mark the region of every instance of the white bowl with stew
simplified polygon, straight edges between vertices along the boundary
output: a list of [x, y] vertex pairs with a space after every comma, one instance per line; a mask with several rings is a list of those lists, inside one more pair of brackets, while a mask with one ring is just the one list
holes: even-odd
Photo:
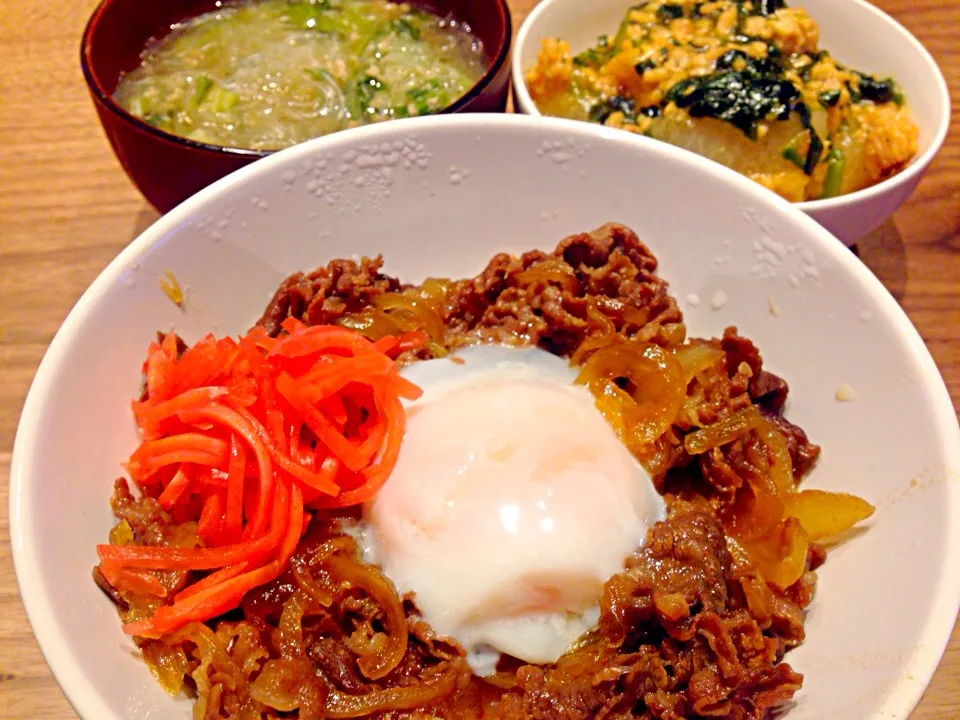
[[[916, 154], [905, 169], [873, 186], [841, 196], [795, 203], [798, 207], [820, 223], [847, 245], [851, 245], [886, 221], [913, 192], [944, 142], [950, 123], [950, 98], [946, 83], [936, 61], [912, 34], [888, 15], [864, 0], [793, 0], [788, 7], [805, 9], [819, 26], [819, 47], [828, 51], [839, 63], [881, 78], [893, 77], [902, 91], [919, 134]], [[524, 75], [534, 65], [543, 39], [560, 38], [569, 42], [574, 53], [592, 46], [601, 35], [614, 33], [632, 3], [625, 0], [598, 0], [587, 5], [577, 0], [543, 0], [530, 14], [519, 30], [512, 59], [512, 72], [515, 106], [519, 112], [537, 116], [541, 115], [527, 87]]]
[[[805, 684], [781, 718], [792, 720], [821, 718], [906, 719], [939, 663], [960, 603], [960, 433], [949, 395], [924, 343], [890, 294], [833, 236], [795, 207], [724, 167], [658, 142], [578, 122], [514, 116], [477, 115], [409, 120], [339, 133], [277, 153], [208, 187], [158, 221], [121, 253], [87, 290], [58, 331], [36, 375], [18, 428], [11, 471], [10, 518], [16, 572], [29, 619], [53, 673], [83, 720], [177, 720], [191, 717], [190, 702], [166, 696], [123, 633], [114, 606], [90, 579], [97, 552], [113, 523], [108, 503], [113, 481], [136, 441], [129, 400], [139, 393], [144, 350], [157, 331], [174, 328], [190, 343], [206, 333], [239, 334], [252, 326], [285, 276], [342, 257], [383, 254], [386, 271], [414, 283], [428, 276], [462, 277], [475, 274], [495, 252], [553, 248], [561, 238], [614, 220], [632, 227], [656, 255], [693, 335], [718, 336], [731, 324], [758, 343], [768, 367], [791, 383], [787, 417], [803, 427], [824, 451], [806, 486], [860, 494], [878, 509], [863, 531], [829, 553], [807, 621], [807, 640], [787, 656]], [[158, 282], [169, 270], [185, 289], [183, 309], [173, 304]]]

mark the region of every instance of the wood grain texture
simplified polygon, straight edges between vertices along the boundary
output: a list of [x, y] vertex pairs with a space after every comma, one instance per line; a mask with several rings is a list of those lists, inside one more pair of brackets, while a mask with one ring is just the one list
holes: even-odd
[[[0, 12], [0, 719], [65, 720], [77, 718], [51, 676], [30, 631], [19, 596], [12, 566], [7, 513], [10, 455], [16, 426], [28, 385], [49, 342], [79, 295], [121, 248], [157, 218], [123, 174], [98, 126], [78, 65], [79, 37], [96, 0], [62, 3], [51, 0], [7, 0]], [[956, 410], [960, 405], [960, 107], [954, 107], [950, 138], [915, 194], [891, 222], [860, 245], [860, 256], [897, 298], [926, 341], [945, 378]], [[942, 66], [954, 98], [960, 98], [960, 46], [956, 34], [960, 0], [874, 0], [918, 36]], [[957, 628], [935, 678], [913, 716], [914, 720], [960, 717], [960, 632]], [[517, 27], [537, 0], [511, 0]]]

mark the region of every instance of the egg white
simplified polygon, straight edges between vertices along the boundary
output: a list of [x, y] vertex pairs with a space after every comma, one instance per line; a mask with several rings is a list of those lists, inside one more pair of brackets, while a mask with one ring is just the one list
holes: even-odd
[[407, 429], [397, 466], [378, 496], [365, 507], [360, 536], [367, 560], [379, 564], [401, 593], [413, 592], [423, 617], [439, 633], [453, 637], [464, 646], [476, 675], [492, 675], [502, 653], [536, 664], [555, 662], [581, 635], [596, 625], [603, 581], [622, 569], [624, 558], [643, 542], [647, 529], [666, 512], [648, 474], [622, 444], [596, 408], [588, 389], [573, 385], [577, 372], [566, 360], [539, 349], [477, 344], [446, 358], [412, 363], [402, 374], [423, 389], [423, 397], [406, 405]]

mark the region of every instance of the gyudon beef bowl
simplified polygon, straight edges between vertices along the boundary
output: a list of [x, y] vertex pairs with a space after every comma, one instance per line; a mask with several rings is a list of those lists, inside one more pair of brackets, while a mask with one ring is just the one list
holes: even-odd
[[18, 578], [33, 628], [59, 682], [83, 718], [724, 718], [907, 717], [935, 669], [958, 608], [958, 429], [949, 396], [918, 335], [881, 285], [811, 219], [733, 172], [651, 140], [571, 121], [464, 116], [376, 126], [305, 143], [219, 182], [166, 216], [121, 254], [84, 295], [51, 345], [24, 408], [14, 453], [11, 518]]

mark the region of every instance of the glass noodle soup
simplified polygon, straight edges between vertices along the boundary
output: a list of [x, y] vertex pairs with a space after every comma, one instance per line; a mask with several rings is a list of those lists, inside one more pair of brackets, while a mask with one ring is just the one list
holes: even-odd
[[464, 23], [384, 0], [256, 0], [230, 4], [172, 27], [168, 36], [152, 41], [143, 52], [141, 65], [121, 78], [114, 97], [129, 113], [166, 132], [207, 144], [262, 150], [280, 149], [331, 132], [373, 122], [437, 112], [460, 98], [481, 78], [485, 70], [482, 44]]

